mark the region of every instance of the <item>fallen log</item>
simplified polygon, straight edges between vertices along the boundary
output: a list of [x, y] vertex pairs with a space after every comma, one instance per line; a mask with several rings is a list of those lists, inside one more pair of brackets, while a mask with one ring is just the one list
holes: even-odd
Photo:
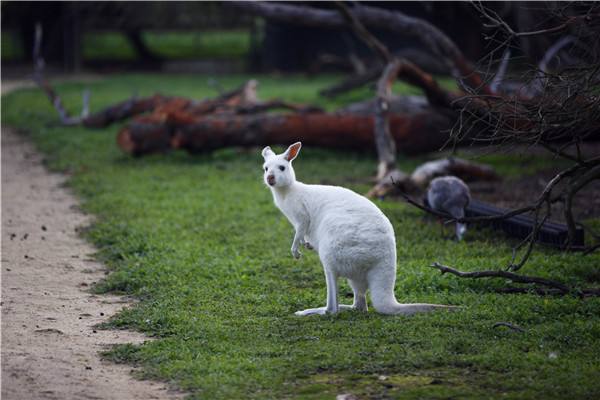
[[238, 107], [250, 106], [256, 103], [256, 90], [258, 83], [254, 80], [249, 80], [248, 82], [233, 90], [224, 93], [215, 98], [211, 98], [197, 101], [185, 98], [164, 96], [157, 94], [153, 96], [138, 99], [134, 97], [130, 99], [106, 108], [96, 113], [90, 115], [82, 119], [81, 123], [87, 127], [99, 128], [107, 126], [115, 122], [123, 120], [138, 115], [150, 112], [155, 112], [159, 114], [169, 114], [181, 111], [185, 111], [190, 114], [199, 115], [226, 110]]
[[83, 118], [81, 122], [84, 126], [92, 128], [100, 128], [108, 126], [113, 123], [119, 121], [124, 120], [133, 116], [152, 111], [158, 106], [167, 102], [171, 98], [160, 95], [153, 95], [155, 96], [136, 99], [135, 97], [108, 107], [100, 111]]
[[[182, 121], [182, 115], [154, 115], [134, 120], [119, 132], [117, 139], [119, 145], [125, 152], [137, 155], [166, 150], [170, 148], [185, 149], [193, 153], [206, 152], [229, 146], [260, 146], [278, 144], [286, 144], [301, 139], [305, 145], [323, 147], [362, 150], [374, 148], [374, 122], [372, 116], [335, 113], [281, 114], [268, 114], [263, 113], [251, 115], [214, 114], [207, 116], [193, 117], [192, 121], [187, 114]], [[390, 115], [390, 131], [399, 151], [405, 154], [418, 154], [440, 148], [447, 141], [447, 134], [442, 133], [450, 128], [454, 122], [452, 118], [436, 110], [427, 110], [411, 115]]]
[[44, 69], [44, 62], [40, 54], [42, 35], [42, 27], [36, 25], [34, 55], [35, 66], [32, 79], [46, 95], [58, 114], [63, 125], [81, 125], [92, 128], [102, 128], [119, 121], [150, 112], [166, 113], [178, 110], [184, 110], [190, 114], [197, 115], [242, 109], [246, 107], [283, 108], [303, 110], [302, 106], [290, 104], [280, 101], [275, 104], [268, 103], [264, 104], [258, 101], [257, 96], [258, 81], [250, 80], [236, 89], [223, 93], [217, 97], [197, 101], [185, 98], [165, 96], [158, 94], [153, 96], [140, 98], [134, 97], [105, 108], [90, 115], [88, 110], [89, 102], [89, 91], [84, 91], [84, 106], [80, 116], [71, 116], [65, 108], [59, 95], [45, 78], [43, 73]]
[[[549, 246], [561, 249], [576, 250], [583, 250], [585, 243], [583, 227], [576, 226], [573, 240], [568, 247], [569, 239], [569, 234], [567, 225], [553, 221], [545, 221], [540, 227], [537, 235], [536, 242]], [[509, 218], [484, 222], [481, 224], [489, 226], [494, 229], [503, 231], [510, 236], [521, 239], [526, 239], [531, 235], [535, 227], [536, 222], [532, 216], [521, 214]], [[509, 211], [479, 201], [473, 200], [466, 209], [466, 217], [491, 216], [501, 216]]]
[[426, 189], [432, 179], [441, 176], [455, 176], [467, 182], [478, 181], [497, 181], [501, 179], [492, 167], [485, 165], [462, 159], [453, 157], [449, 157], [427, 162], [426, 162], [415, 169], [412, 174], [407, 174], [397, 169], [390, 171], [383, 179], [379, 179], [373, 188], [368, 192], [367, 196], [372, 197], [383, 197], [389, 194], [400, 193], [418, 192]]
[[500, 176], [496, 173], [494, 169], [487, 165], [477, 163], [453, 157], [426, 162], [414, 170], [410, 177], [413, 183], [422, 189], [424, 189], [429, 185], [430, 181], [437, 177], [450, 175], [458, 177], [466, 181], [472, 180], [493, 181], [500, 180]]
[[165, 114], [153, 114], [149, 115], [141, 116], [120, 131], [117, 137], [117, 142], [120, 148], [126, 152], [135, 156], [153, 153], [168, 151], [171, 147], [172, 128], [169, 125]]

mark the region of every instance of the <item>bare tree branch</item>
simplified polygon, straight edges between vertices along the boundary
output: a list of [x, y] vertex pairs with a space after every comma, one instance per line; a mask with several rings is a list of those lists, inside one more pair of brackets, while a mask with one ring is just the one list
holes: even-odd
[[[432, 52], [443, 59], [450, 66], [454, 76], [459, 80], [464, 80], [467, 86], [478, 92], [486, 94], [492, 94], [483, 80], [453, 41], [439, 29], [428, 22], [421, 19], [409, 16], [397, 11], [390, 11], [363, 5], [353, 7], [352, 14], [367, 27], [376, 27], [412, 37], [422, 42]], [[293, 24], [334, 28], [342, 28], [347, 26], [345, 19], [336, 11], [327, 10], [289, 4], [266, 2], [246, 2], [234, 1], [227, 4], [237, 8], [265, 18]]]
[[392, 57], [387, 47], [366, 29], [359, 19], [357, 19], [346, 5], [341, 1], [336, 1], [335, 3], [340, 12], [347, 21], [354, 32], [361, 40], [377, 54], [379, 55], [384, 62], [388, 63], [391, 61]]
[[571, 26], [582, 23], [588, 24], [592, 23], [600, 18], [600, 14], [595, 13], [564, 17], [564, 21], [559, 25], [549, 28], [523, 32], [518, 32], [512, 29], [509, 24], [504, 21], [496, 12], [482, 5], [482, 2], [475, 2], [474, 5], [476, 8], [489, 22], [483, 26], [490, 28], [501, 28], [512, 37], [520, 37], [541, 35], [545, 35], [558, 32], [565, 30]]
[[443, 274], [449, 273], [462, 278], [480, 279], [481, 278], [498, 278], [507, 279], [514, 282], [521, 283], [538, 285], [543, 287], [512, 287], [497, 289], [496, 291], [502, 293], [529, 293], [531, 292], [542, 295], [576, 295], [584, 297], [591, 296], [600, 296], [600, 288], [585, 288], [581, 289], [568, 286], [560, 282], [540, 277], [520, 275], [505, 271], [499, 270], [489, 270], [470, 272], [464, 272], [436, 262], [429, 266], [438, 270]]
[[511, 272], [500, 270], [489, 270], [469, 272], [464, 272], [442, 264], [435, 262], [429, 266], [438, 270], [443, 274], [450, 273], [459, 277], [476, 279], [483, 278], [501, 278], [510, 280], [514, 282], [536, 284], [560, 290], [565, 293], [571, 292], [571, 288], [557, 281], [539, 277], [520, 275]]
[[400, 60], [393, 60], [386, 68], [378, 83], [377, 90], [376, 106], [374, 120], [374, 128], [375, 142], [379, 161], [377, 177], [378, 182], [381, 180], [391, 171], [396, 168], [396, 146], [390, 132], [389, 119], [389, 104], [391, 97], [391, 86], [400, 66]]
[[559, 39], [556, 43], [549, 47], [544, 56], [540, 62], [538, 66], [538, 70], [535, 79], [530, 83], [529, 88], [530, 86], [531, 95], [537, 94], [543, 91], [544, 84], [547, 80], [548, 66], [551, 61], [563, 48], [576, 40], [575, 37], [569, 35]]
[[398, 176], [396, 169], [396, 147], [390, 131], [390, 105], [392, 94], [391, 89], [395, 79], [400, 78], [423, 89], [429, 102], [433, 106], [449, 107], [451, 95], [440, 88], [436, 81], [430, 76], [408, 61], [400, 59], [392, 59], [385, 69], [378, 83], [374, 117], [375, 133], [375, 140], [379, 163], [377, 177], [378, 184], [369, 192], [369, 196], [376, 195], [381, 196], [395, 187], [392, 182], [388, 182], [390, 177], [394, 175]]
[[35, 29], [35, 35], [33, 51], [34, 68], [34, 72], [32, 77], [34, 81], [44, 92], [57, 112], [63, 125], [76, 125], [81, 124], [83, 119], [89, 114], [89, 90], [84, 91], [83, 96], [83, 106], [81, 114], [79, 117], [72, 117], [65, 108], [59, 95], [54, 90], [50, 84], [44, 79], [43, 74], [45, 63], [41, 53], [41, 48], [43, 36], [43, 29], [41, 24], [37, 22]]
[[454, 218], [448, 214], [436, 211], [411, 199], [406, 193], [399, 191], [399, 195], [405, 199], [410, 204], [430, 214], [446, 220], [446, 223], [461, 222], [467, 223], [472, 222], [489, 222], [507, 219], [517, 215], [523, 214], [534, 210], [536, 206], [528, 206], [513, 210], [508, 211], [502, 215], [492, 216], [467, 217], [459, 218]]
[[566, 245], [568, 248], [574, 240], [576, 225], [573, 217], [572, 208], [572, 203], [574, 195], [578, 192], [592, 181], [595, 180], [600, 179], [600, 165], [599, 165], [586, 171], [571, 184], [566, 193], [564, 203], [564, 215], [568, 228], [569, 233], [568, 236], [568, 241]]

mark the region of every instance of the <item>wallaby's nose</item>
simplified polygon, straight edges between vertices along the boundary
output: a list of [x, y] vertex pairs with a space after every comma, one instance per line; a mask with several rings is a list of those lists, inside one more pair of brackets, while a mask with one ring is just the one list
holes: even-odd
[[273, 175], [268, 175], [267, 178], [267, 183], [272, 186], [275, 185], [275, 176]]

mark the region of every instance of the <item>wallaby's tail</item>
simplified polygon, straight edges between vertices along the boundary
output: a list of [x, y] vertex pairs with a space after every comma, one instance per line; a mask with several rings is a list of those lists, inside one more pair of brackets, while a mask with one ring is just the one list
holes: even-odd
[[394, 280], [396, 271], [384, 269], [371, 273], [369, 281], [369, 289], [371, 293], [371, 300], [376, 311], [383, 314], [402, 315], [410, 315], [422, 312], [426, 312], [438, 310], [446, 310], [451, 311], [456, 310], [460, 307], [437, 304], [416, 303], [410, 304], [399, 304], [394, 295]]
[[372, 295], [373, 305], [376, 311], [383, 314], [398, 315], [410, 315], [418, 313], [429, 312], [439, 310], [443, 310], [454, 311], [460, 308], [456, 306], [422, 303], [402, 304], [393, 299], [393, 302], [383, 302], [375, 300], [377, 296]]

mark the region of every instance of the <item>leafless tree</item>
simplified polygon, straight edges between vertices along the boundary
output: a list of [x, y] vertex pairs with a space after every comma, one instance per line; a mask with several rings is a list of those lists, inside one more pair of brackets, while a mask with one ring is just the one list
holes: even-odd
[[[574, 289], [562, 283], [513, 274], [524, 266], [532, 252], [540, 230], [556, 209], [553, 204], [562, 204], [562, 213], [568, 228], [568, 237], [562, 249], [571, 250], [577, 224], [573, 216], [573, 199], [594, 181], [600, 179], [600, 155], [586, 153], [582, 143], [592, 137], [597, 137], [600, 130], [600, 49], [598, 38], [600, 31], [600, 3], [544, 3], [546, 19], [543, 27], [535, 26], [526, 31], [517, 31], [495, 12], [483, 4], [474, 3], [490, 33], [489, 38], [494, 48], [480, 64], [480, 70], [488, 69], [496, 54], [503, 54], [496, 76], [488, 74], [492, 95], [465, 87], [465, 95], [453, 100], [453, 107], [459, 115], [449, 137], [452, 143], [456, 144], [466, 140], [489, 146], [493, 151], [508, 147], [540, 147], [567, 162], [568, 166], [556, 173], [536, 199], [530, 204], [495, 217], [462, 218], [461, 223], [506, 218], [525, 213], [533, 214], [534, 226], [529, 236], [514, 249], [512, 259], [506, 269], [466, 273], [438, 263], [431, 264], [441, 272], [469, 278], [496, 277], [538, 286], [535, 291], [541, 294], [560, 294], [573, 293]], [[521, 49], [522, 42], [517, 39], [544, 35], [550, 44], [537, 64], [521, 69], [517, 66], [512, 74], [506, 74], [511, 62], [518, 63], [510, 54]], [[599, 289], [581, 289], [577, 293], [585, 296], [600, 295]], [[600, 246], [597, 242], [583, 249], [585, 254], [596, 251]], [[508, 292], [523, 292], [526, 288], [511, 288]]]

